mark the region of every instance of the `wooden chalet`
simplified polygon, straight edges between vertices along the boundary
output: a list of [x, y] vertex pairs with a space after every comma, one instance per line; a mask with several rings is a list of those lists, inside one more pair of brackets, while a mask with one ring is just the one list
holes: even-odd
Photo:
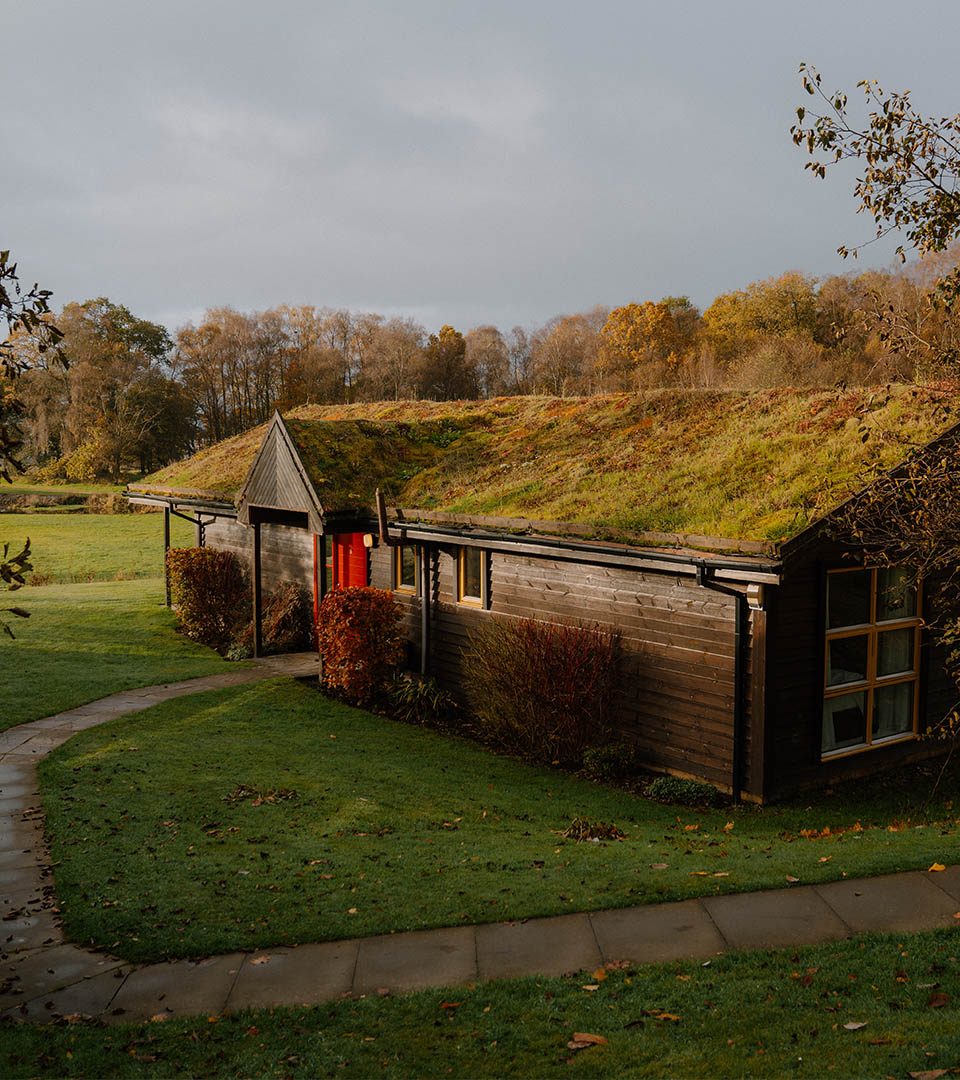
[[[621, 736], [638, 745], [649, 768], [708, 781], [736, 797], [757, 801], [882, 770], [938, 751], [918, 736], [950, 710], [957, 692], [924, 628], [922, 598], [895, 571], [864, 568], [859, 554], [830, 539], [829, 514], [861, 484], [867, 469], [892, 469], [908, 454], [902, 431], [916, 444], [930, 443], [948, 430], [954, 390], [889, 387], [881, 390], [662, 393], [575, 399], [518, 398], [476, 403], [406, 403], [302, 408], [169, 467], [128, 490], [131, 499], [164, 507], [168, 538], [171, 513], [195, 522], [198, 543], [237, 551], [252, 567], [257, 645], [263, 592], [286, 580], [302, 583], [318, 601], [328, 589], [365, 584], [392, 590], [404, 611], [411, 667], [455, 691], [470, 660], [470, 632], [485, 619], [518, 617], [595, 624], [619, 633], [623, 651], [614, 719]], [[378, 516], [377, 489], [387, 496]]]

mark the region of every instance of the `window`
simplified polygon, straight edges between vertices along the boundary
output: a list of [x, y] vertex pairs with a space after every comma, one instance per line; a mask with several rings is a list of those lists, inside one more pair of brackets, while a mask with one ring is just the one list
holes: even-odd
[[822, 727], [822, 755], [826, 757], [912, 736], [916, 729], [920, 629], [919, 598], [905, 571], [893, 568], [830, 571], [827, 576], [824, 700]]
[[398, 544], [394, 549], [394, 590], [404, 593], [413, 594], [418, 593], [419, 575], [419, 570], [416, 546], [408, 544]]
[[487, 552], [475, 547], [461, 547], [458, 552], [457, 599], [459, 603], [482, 607], [486, 607], [488, 603], [487, 574]]

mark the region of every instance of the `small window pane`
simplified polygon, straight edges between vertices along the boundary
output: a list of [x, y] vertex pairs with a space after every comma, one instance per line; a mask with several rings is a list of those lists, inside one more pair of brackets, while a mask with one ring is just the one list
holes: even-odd
[[828, 574], [828, 628], [832, 629], [865, 624], [870, 622], [870, 597], [872, 572], [867, 570]]
[[482, 553], [480, 548], [461, 548], [462, 570], [462, 598], [482, 599], [481, 584], [481, 575]]
[[911, 732], [913, 728], [913, 706], [914, 682], [909, 682], [888, 686], [877, 687], [874, 692], [874, 709], [872, 733], [875, 740]]
[[824, 703], [822, 738], [822, 748], [824, 752], [861, 745], [866, 742], [866, 691], [826, 699]]
[[854, 682], [865, 681], [867, 677], [868, 651], [869, 635], [858, 635], [853, 637], [830, 639], [828, 643], [828, 662], [827, 685], [831, 687]]
[[881, 632], [878, 637], [877, 676], [886, 676], [914, 671], [915, 630], [911, 628]]
[[885, 568], [877, 571], [877, 622], [916, 617], [917, 611], [917, 599], [916, 588], [911, 582], [908, 572], [900, 568]]
[[416, 588], [416, 551], [411, 545], [401, 545], [399, 549], [399, 586], [412, 589]]

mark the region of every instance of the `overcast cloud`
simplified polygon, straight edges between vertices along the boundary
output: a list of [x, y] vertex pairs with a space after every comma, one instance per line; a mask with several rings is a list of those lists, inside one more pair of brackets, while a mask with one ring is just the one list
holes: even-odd
[[[852, 174], [814, 183], [787, 134], [800, 93], [798, 62], [815, 62], [832, 88], [872, 75], [893, 88], [912, 88], [918, 108], [938, 114], [960, 112], [955, 72], [960, 5], [918, 2], [911, 13], [891, 0], [793, 3], [496, 2], [251, 3], [246, 0], [0, 0], [4, 86], [0, 180], [0, 245], [11, 248], [25, 275], [54, 290], [56, 303], [102, 295], [173, 328], [216, 304], [256, 310], [288, 301], [413, 315], [429, 325], [537, 324], [557, 313], [681, 293], [705, 307], [716, 294], [790, 268], [820, 274], [850, 269], [834, 253], [838, 244], [869, 238], [870, 223], [853, 215]], [[866, 266], [887, 263], [893, 244], [868, 249]]]

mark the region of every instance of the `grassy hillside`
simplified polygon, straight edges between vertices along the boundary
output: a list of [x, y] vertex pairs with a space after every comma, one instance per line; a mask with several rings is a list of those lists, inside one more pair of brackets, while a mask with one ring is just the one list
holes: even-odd
[[[933, 387], [896, 386], [837, 390], [667, 391], [572, 399], [507, 398], [475, 403], [412, 402], [306, 407], [291, 412], [303, 439], [310, 420], [362, 420], [412, 423], [447, 419], [450, 438], [439, 453], [424, 456], [398, 482], [394, 500], [405, 508], [583, 523], [597, 536], [655, 531], [761, 541], [783, 540], [797, 533], [862, 485], [871, 468], [889, 468], [949, 426], [960, 395], [958, 386], [944, 384]], [[261, 426], [150, 476], [144, 484], [156, 490], [200, 491], [231, 499], [237, 494], [266, 429]], [[395, 472], [389, 449], [393, 435], [384, 430], [383, 474]], [[355, 477], [347, 454], [338, 481], [348, 488]], [[370, 473], [368, 456], [354, 471]]]

